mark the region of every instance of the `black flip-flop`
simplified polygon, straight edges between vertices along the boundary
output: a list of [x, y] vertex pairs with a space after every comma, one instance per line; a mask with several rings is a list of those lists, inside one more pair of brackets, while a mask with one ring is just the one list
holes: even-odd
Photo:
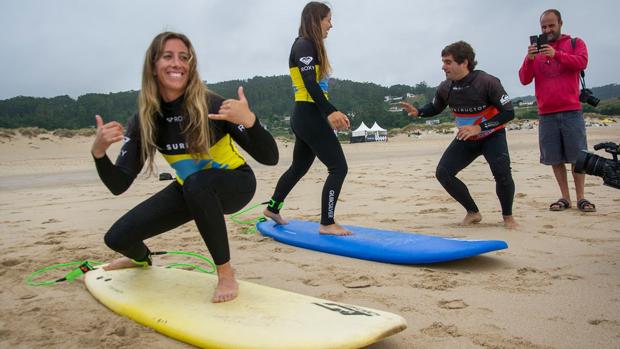
[[550, 205], [549, 208], [550, 211], [562, 211], [571, 207], [571, 206], [567, 199], [561, 198], [555, 202]]
[[584, 198], [584, 199], [579, 200], [577, 204], [578, 209], [582, 212], [596, 212], [596, 206], [588, 200]]

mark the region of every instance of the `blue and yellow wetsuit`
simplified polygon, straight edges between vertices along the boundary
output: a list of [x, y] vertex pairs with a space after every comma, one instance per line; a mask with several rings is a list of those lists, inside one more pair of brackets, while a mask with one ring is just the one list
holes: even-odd
[[293, 161], [290, 167], [280, 178], [274, 192], [271, 203], [268, 209], [273, 212], [278, 213], [282, 203], [293, 188], [309, 169], [316, 157], [327, 166], [329, 173], [322, 191], [321, 212], [321, 224], [326, 225], [334, 224], [335, 206], [348, 169], [345, 157], [339, 142], [327, 120], [328, 115], [338, 110], [328, 101], [328, 77], [321, 79], [319, 56], [313, 42], [306, 38], [298, 37], [293, 43], [289, 58], [289, 68], [294, 91], [295, 103], [294, 111], [291, 120], [291, 127], [296, 137], [293, 155]]
[[[257, 122], [249, 129], [221, 120], [209, 120], [211, 132], [211, 145], [207, 154], [202, 154], [198, 160], [191, 158], [182, 130], [184, 117], [183, 96], [178, 99], [169, 103], [162, 103], [162, 113], [156, 119], [156, 146], [176, 172], [176, 180], [165, 188], [128, 212], [113, 225], [105, 236], [105, 242], [111, 248], [135, 260], [142, 261], [148, 259], [149, 252], [143, 240], [170, 230], [193, 219], [197, 226], [216, 264], [221, 265], [230, 260], [226, 228], [223, 214], [236, 212], [248, 203], [254, 195], [256, 184], [253, 172], [235, 146], [233, 140], [261, 164], [274, 165], [278, 160], [278, 150], [273, 137]], [[140, 152], [141, 147], [139, 119], [136, 114], [127, 124], [124, 143], [114, 165], [107, 156], [95, 160], [99, 176], [112, 193], [117, 195], [128, 189], [144, 165]], [[208, 108], [210, 112], [217, 112], [224, 100], [220, 97], [210, 93]]]
[[321, 79], [320, 61], [313, 43], [307, 39], [300, 37], [294, 41], [289, 58], [289, 70], [292, 82], [294, 94], [294, 100], [297, 102], [308, 102], [315, 103], [322, 112], [325, 117], [337, 110], [329, 101], [328, 85], [329, 77], [327, 76]]

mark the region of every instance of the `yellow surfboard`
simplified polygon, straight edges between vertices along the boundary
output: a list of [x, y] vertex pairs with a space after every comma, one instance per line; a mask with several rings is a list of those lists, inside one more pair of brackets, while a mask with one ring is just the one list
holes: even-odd
[[85, 278], [86, 287], [94, 297], [115, 312], [178, 340], [200, 347], [209, 348], [309, 348], [358, 348], [377, 342], [406, 328], [406, 322], [401, 316], [387, 312], [316, 298], [242, 281], [239, 282], [239, 298], [229, 302], [215, 304], [209, 301], [218, 278], [213, 275], [177, 269], [169, 269], [157, 267], [105, 271], [98, 269], [88, 272]]

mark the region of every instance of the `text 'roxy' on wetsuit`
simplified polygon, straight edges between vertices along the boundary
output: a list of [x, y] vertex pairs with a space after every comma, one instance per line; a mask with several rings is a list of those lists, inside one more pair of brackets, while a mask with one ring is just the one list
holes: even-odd
[[329, 101], [328, 86], [328, 77], [321, 79], [319, 57], [312, 41], [298, 36], [293, 43], [289, 58], [289, 68], [293, 86], [295, 103], [293, 114], [291, 120], [291, 128], [296, 137], [293, 153], [293, 160], [291, 165], [279, 179], [272, 197], [270, 206], [266, 209], [277, 214], [285, 199], [293, 188], [307, 172], [316, 157], [328, 168], [328, 174], [322, 191], [321, 202], [321, 224], [326, 225], [334, 224], [335, 209], [342, 186], [348, 170], [346, 159], [342, 147], [328, 121], [327, 117], [332, 113], [338, 111]]
[[[181, 184], [190, 175], [198, 171], [210, 168], [225, 169], [232, 170], [246, 165], [246, 161], [236, 148], [233, 140], [255, 159], [264, 164], [273, 164], [278, 162], [278, 155], [277, 146], [272, 136], [261, 126], [259, 120], [249, 129], [223, 120], [209, 120], [211, 131], [211, 145], [207, 153], [200, 155], [198, 160], [192, 158], [188, 151], [188, 146], [182, 133], [184, 117], [182, 108], [184, 95], [169, 103], [162, 103], [162, 114], [157, 117], [156, 124], [157, 135], [156, 146], [169, 164], [176, 172], [176, 179]], [[96, 165], [101, 178], [110, 191], [117, 195], [125, 191], [131, 184], [144, 165], [140, 150], [141, 146], [139, 119], [137, 113], [129, 121], [126, 129], [124, 143], [117, 158], [116, 165], [112, 164], [107, 155], [100, 159], [95, 159]], [[223, 102], [223, 98], [210, 92], [209, 97], [209, 112], [217, 112]]]
[[289, 69], [294, 91], [294, 98], [296, 102], [314, 102], [321, 111], [325, 117], [337, 110], [328, 100], [329, 96], [328, 89], [328, 76], [321, 79], [320, 62], [315, 48], [312, 42], [306, 38], [298, 37], [293, 44], [289, 58]]
[[[278, 150], [274, 139], [260, 124], [258, 118], [252, 127], [248, 128], [221, 120], [208, 120], [211, 133], [211, 144], [206, 154], [200, 154], [197, 159], [191, 157], [182, 131], [185, 114], [183, 110], [183, 96], [170, 103], [162, 103], [162, 114], [157, 116], [155, 128], [157, 149], [176, 171], [176, 180], [126, 213], [111, 226], [104, 239], [108, 247], [136, 261], [148, 261], [150, 252], [143, 241], [193, 220], [197, 227], [216, 265], [221, 265], [231, 260], [224, 215], [238, 211], [250, 201], [256, 190], [256, 179], [250, 167], [234, 145], [233, 140], [261, 164], [274, 165], [278, 160]], [[144, 165], [140, 152], [140, 134], [139, 119], [137, 115], [130, 120], [126, 130], [125, 140], [115, 165], [106, 156], [95, 160], [98, 172], [105, 185], [116, 195], [125, 191], [131, 184]], [[217, 113], [224, 99], [210, 93], [208, 110]]]

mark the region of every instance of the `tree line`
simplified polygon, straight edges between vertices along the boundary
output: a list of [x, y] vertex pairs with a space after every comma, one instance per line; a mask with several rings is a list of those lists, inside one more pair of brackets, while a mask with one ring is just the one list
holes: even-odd
[[[38, 127], [50, 130], [55, 129], [73, 129], [94, 127], [94, 114], [101, 114], [106, 121], [116, 120], [124, 124], [137, 110], [138, 90], [104, 94], [89, 93], [74, 99], [66, 95], [51, 98], [29, 97], [20, 96], [0, 101], [0, 128]], [[424, 120], [410, 118], [403, 112], [389, 112], [390, 107], [397, 106], [397, 101], [385, 101], [385, 95], [405, 99], [419, 106], [433, 99], [436, 88], [422, 82], [414, 86], [398, 85], [387, 87], [372, 83], [335, 79], [330, 79], [330, 98], [339, 109], [350, 116], [352, 127], [358, 127], [363, 120], [370, 127], [375, 121], [385, 128], [400, 128], [412, 122], [424, 122]], [[245, 80], [234, 80], [208, 84], [211, 90], [226, 98], [237, 98], [237, 87], [242, 85], [253, 110], [259, 117], [262, 123], [275, 133], [288, 133], [288, 121], [293, 109], [293, 93], [289, 75], [257, 77]], [[596, 109], [585, 105], [584, 110], [609, 115], [620, 115], [620, 85], [612, 84], [592, 89], [595, 95], [603, 101]], [[447, 122], [451, 117], [448, 110], [437, 117]], [[532, 116], [530, 111], [521, 115], [525, 117]], [[524, 101], [528, 97], [520, 97]]]

